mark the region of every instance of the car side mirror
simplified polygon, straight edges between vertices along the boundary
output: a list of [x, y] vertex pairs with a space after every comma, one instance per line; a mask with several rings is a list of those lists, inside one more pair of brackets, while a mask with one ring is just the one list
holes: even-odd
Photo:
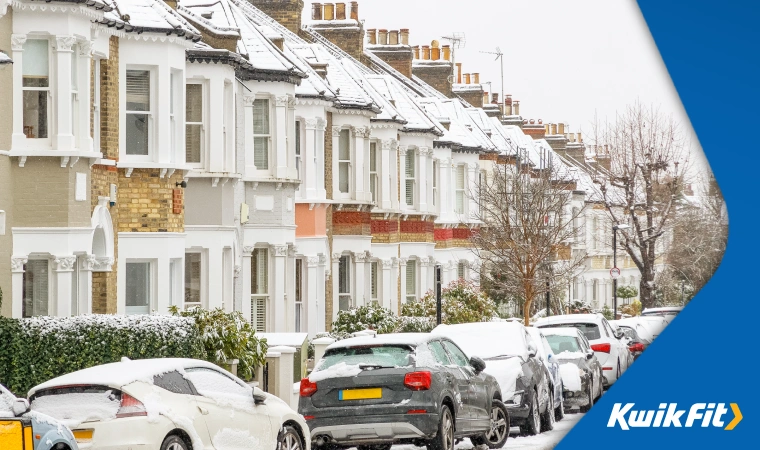
[[620, 339], [624, 337], [624, 333], [620, 330], [619, 329], [614, 331], [614, 336], [618, 339]]
[[255, 404], [264, 404], [267, 399], [267, 395], [263, 391], [256, 387], [254, 387], [253, 390], [253, 394], [252, 394], [254, 401]]
[[12, 408], [13, 413], [15, 416], [19, 416], [29, 412], [30, 408], [29, 400], [22, 398], [17, 398], [14, 402]]
[[471, 357], [469, 362], [475, 371], [476, 375], [477, 374], [481, 372], [486, 368], [486, 364], [485, 361], [480, 358], [476, 356], [472, 356], [474, 357]]
[[594, 355], [594, 351], [592, 350], [588, 350], [586, 354], [586, 359], [588, 360], [592, 359]]
[[529, 344], [528, 349], [528, 353], [529, 357], [535, 357], [537, 353], [537, 349], [536, 348], [533, 344]]

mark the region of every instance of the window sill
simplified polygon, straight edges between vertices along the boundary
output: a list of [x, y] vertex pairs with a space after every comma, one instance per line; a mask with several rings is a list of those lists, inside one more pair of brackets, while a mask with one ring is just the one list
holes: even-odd
[[102, 158], [102, 153], [98, 152], [91, 152], [72, 150], [74, 151], [52, 150], [12, 150], [6, 153], [10, 157], [19, 157], [18, 161], [19, 167], [24, 167], [28, 157], [56, 157], [61, 159], [61, 167], [72, 167], [78, 162], [80, 158], [85, 158], [89, 160], [89, 165], [92, 166], [97, 160]]
[[177, 169], [183, 171], [185, 176], [193, 169], [185, 164], [173, 163], [160, 163], [145, 161], [118, 161], [115, 167], [126, 169], [126, 177], [129, 178], [134, 169], [161, 169], [160, 178], [168, 177], [172, 176]]
[[208, 172], [201, 169], [197, 169], [185, 174], [186, 178], [211, 179], [211, 187], [218, 187], [220, 180], [223, 187], [227, 182], [231, 181], [236, 184], [242, 177], [242, 175], [238, 173], [224, 172]]

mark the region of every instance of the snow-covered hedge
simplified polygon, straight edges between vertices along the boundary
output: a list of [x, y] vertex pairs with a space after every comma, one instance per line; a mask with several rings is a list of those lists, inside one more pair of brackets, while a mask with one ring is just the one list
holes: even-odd
[[92, 366], [118, 361], [124, 356], [134, 359], [173, 357], [204, 359], [206, 355], [198, 328], [191, 318], [151, 315], [124, 316], [102, 315], [86, 315], [67, 318], [41, 317], [25, 319], [12, 319], [0, 317], [0, 382], [17, 395], [25, 396], [31, 387], [58, 376]]
[[396, 326], [396, 316], [391, 310], [378, 306], [369, 305], [339, 311], [337, 319], [333, 324], [332, 331], [338, 333], [352, 333], [368, 329], [374, 330], [381, 334], [393, 332]]
[[[490, 321], [497, 314], [495, 302], [471, 282], [460, 279], [450, 283], [442, 289], [442, 323], [453, 324]], [[426, 317], [436, 320], [436, 300], [434, 292], [430, 290], [419, 301], [407, 302], [402, 305], [402, 316], [415, 317]]]

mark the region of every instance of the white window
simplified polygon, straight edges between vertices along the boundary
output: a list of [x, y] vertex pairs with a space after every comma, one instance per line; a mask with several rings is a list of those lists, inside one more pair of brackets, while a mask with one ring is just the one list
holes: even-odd
[[406, 301], [407, 303], [416, 301], [417, 297], [416, 280], [417, 282], [417, 273], [416, 260], [411, 260], [411, 259], [407, 262], [406, 269]]
[[46, 259], [30, 260], [24, 266], [23, 280], [22, 305], [22, 317], [44, 316], [49, 314], [49, 261]]
[[350, 309], [352, 305], [351, 274], [351, 259], [350, 255], [342, 255], [339, 260], [338, 275], [339, 310], [346, 310]]
[[36, 139], [44, 139], [49, 138], [50, 96], [50, 68], [49, 41], [44, 39], [29, 39], [23, 44], [22, 73], [23, 111], [23, 131], [27, 138]]
[[184, 300], [186, 309], [194, 307], [202, 307], [202, 296], [201, 292], [202, 278], [202, 253], [185, 253], [185, 279]]
[[154, 265], [150, 262], [127, 262], [125, 282], [126, 290], [126, 312], [128, 315], [133, 314], [146, 314], [150, 313], [153, 279], [152, 269]]
[[296, 259], [295, 262], [295, 332], [302, 332], [303, 324], [303, 259]]
[[370, 296], [371, 302], [375, 305], [379, 303], [378, 286], [379, 288], [379, 265], [378, 261], [372, 261], [370, 264]]
[[372, 197], [372, 203], [378, 203], [378, 182], [377, 159], [377, 153], [376, 149], [377, 145], [375, 142], [370, 143], [369, 158], [369, 174], [370, 190]]
[[433, 160], [432, 193], [432, 202], [435, 210], [437, 213], [438, 195], [438, 162]]
[[251, 268], [251, 290], [252, 300], [251, 323], [255, 330], [261, 332], [266, 332], [267, 324], [267, 314], [269, 270], [269, 257], [267, 248], [255, 248], [252, 253]]
[[295, 121], [295, 156], [296, 168], [298, 179], [301, 179], [302, 169], [302, 163], [301, 136], [301, 121]]
[[598, 298], [598, 292], [597, 294], [598, 288], [598, 280], [594, 279], [592, 285], [592, 299], [596, 304], [596, 302]]
[[351, 160], [350, 137], [350, 130], [346, 129], [342, 129], [339, 134], [338, 145], [338, 188], [340, 193], [349, 194], [351, 187], [350, 179], [351, 171]]
[[230, 81], [225, 81], [224, 99], [223, 131], [225, 162], [225, 168], [230, 171], [234, 170], [234, 121], [233, 117], [234, 111], [234, 96], [233, 85]]
[[456, 168], [455, 191], [455, 213], [459, 214], [463, 214], [465, 209], [465, 165], [458, 165]]
[[598, 217], [594, 217], [593, 219], [593, 223], [592, 234], [593, 232], [592, 241], [592, 248], [595, 249], [600, 248], [600, 240], [601, 240], [600, 236], [599, 219]]
[[133, 156], [149, 156], [151, 146], [153, 117], [151, 95], [151, 70], [127, 70], [126, 77], [126, 124], [125, 128], [126, 146], [126, 154]]
[[415, 151], [408, 149], [405, 156], [405, 199], [407, 206], [414, 208], [416, 175], [416, 163], [415, 159], [416, 155]]
[[254, 164], [258, 170], [269, 170], [269, 152], [271, 139], [270, 124], [270, 108], [268, 99], [255, 99], [253, 107], [253, 121], [254, 157]]
[[466, 263], [462, 261], [460, 261], [457, 266], [457, 278], [460, 279], [464, 280], [466, 277]]
[[202, 157], [204, 150], [204, 141], [205, 137], [204, 132], [204, 93], [203, 84], [194, 83], [186, 85], [185, 119], [186, 123], [185, 130], [185, 154], [187, 163], [199, 165], [203, 162]]
[[93, 147], [94, 151], [99, 152], [101, 149], [101, 112], [100, 108], [101, 102], [101, 61], [95, 58], [93, 66], [93, 90], [92, 103], [93, 125], [92, 123], [93, 132], [92, 136], [93, 140]]

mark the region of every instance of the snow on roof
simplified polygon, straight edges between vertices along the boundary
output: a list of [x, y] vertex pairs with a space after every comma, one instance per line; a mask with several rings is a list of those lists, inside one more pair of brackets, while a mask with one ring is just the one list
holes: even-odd
[[190, 367], [218, 368], [219, 367], [206, 361], [180, 358], [163, 358], [136, 360], [130, 360], [125, 358], [118, 362], [100, 365], [84, 369], [57, 377], [34, 387], [27, 393], [30, 397], [36, 392], [41, 390], [60, 386], [73, 385], [103, 385], [117, 389], [136, 381], [144, 381], [152, 384], [154, 376], [176, 370], [183, 370]]
[[229, 36], [240, 36], [240, 31], [230, 10], [228, 2], [221, 0], [214, 1], [204, 0], [179, 0], [177, 8], [177, 12], [184, 17], [201, 24], [209, 29], [215, 34]]
[[124, 29], [125, 31], [141, 33], [146, 32], [164, 33], [169, 32], [193, 41], [201, 40], [201, 36], [198, 30], [164, 2], [160, 0], [102, 0], [113, 9], [105, 12], [102, 23]]
[[476, 92], [483, 91], [483, 88], [481, 84], [452, 84], [452, 91], [456, 93], [463, 92]]
[[394, 333], [392, 334], [382, 334], [374, 336], [364, 336], [345, 339], [336, 342], [328, 346], [327, 349], [340, 348], [365, 345], [410, 345], [415, 346], [428, 341], [432, 336], [428, 333]]
[[399, 112], [406, 122], [403, 131], [430, 132], [439, 136], [443, 135], [445, 129], [436, 118], [429, 114], [416, 103], [415, 98], [411, 92], [403, 87], [400, 82], [390, 75], [371, 75], [366, 77], [380, 95], [392, 102], [394, 109]]
[[509, 135], [505, 126], [500, 121], [498, 117], [488, 117], [492, 124], [491, 130], [492, 130], [491, 140], [495, 144], [497, 149], [501, 155], [512, 156], [517, 155], [517, 146], [516, 144]]
[[418, 103], [426, 112], [434, 117], [439, 121], [444, 122], [448, 119], [449, 123], [448, 130], [444, 129], [443, 135], [439, 141], [443, 144], [448, 143], [454, 147], [453, 150], [459, 150], [460, 146], [462, 150], [469, 151], [479, 151], [496, 150], [496, 147], [490, 140], [483, 130], [471, 119], [464, 106], [458, 101], [454, 99], [424, 98], [418, 98]]
[[0, 52], [0, 64], [8, 63], [12, 63], [13, 62], [11, 58], [9, 56], [2, 52]]

